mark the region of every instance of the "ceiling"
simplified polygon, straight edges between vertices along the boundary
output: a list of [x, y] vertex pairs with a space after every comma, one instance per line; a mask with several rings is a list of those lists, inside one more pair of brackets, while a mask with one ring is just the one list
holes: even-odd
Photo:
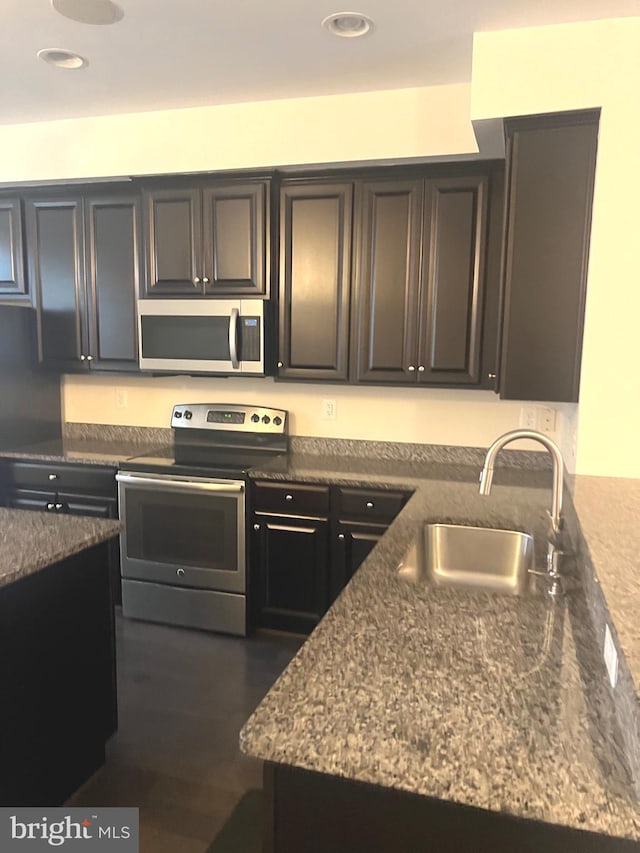
[[[2, 51], [0, 55], [0, 124], [83, 116], [462, 82], [470, 79], [473, 32], [640, 15], [640, 0], [356, 0], [343, 6], [339, 0], [119, 0], [125, 18], [110, 27], [76, 23], [54, 12], [49, 0], [2, 0]], [[375, 32], [361, 39], [337, 39], [320, 28], [321, 19], [334, 12], [355, 9], [375, 19]], [[66, 71], [46, 65], [35, 57], [41, 48], [68, 48], [86, 57], [90, 65], [78, 71]]]

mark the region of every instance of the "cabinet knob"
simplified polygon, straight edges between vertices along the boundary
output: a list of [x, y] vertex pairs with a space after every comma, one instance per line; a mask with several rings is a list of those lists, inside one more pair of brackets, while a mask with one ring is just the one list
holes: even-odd
[[86, 360], [86, 356], [84, 355], [80, 355], [80, 359], [81, 361], [85, 361]]
[[58, 475], [54, 473], [50, 473], [47, 478], [51, 481], [58, 479]]
[[196, 285], [201, 283], [201, 281], [200, 277], [196, 276], [195, 278], [194, 276], [193, 283], [196, 284]]
[[413, 365], [409, 365], [408, 367], [408, 371], [410, 372], [414, 372], [415, 370], [415, 366]]
[[366, 508], [370, 509], [374, 507], [374, 503], [370, 501], [367, 501], [366, 504]]
[[53, 503], [46, 503], [48, 504], [46, 506], [47, 510], [51, 510], [55, 509], [55, 504]]
[[58, 510], [64, 509], [63, 508], [63, 504], [61, 503], [56, 503], [55, 505], [55, 509]]
[[341, 533], [339, 534], [338, 535], [338, 539], [342, 541], [343, 540], [345, 539], [345, 534]]
[[91, 361], [93, 360], [93, 356], [92, 355], [88, 355], [86, 358], [87, 361]]
[[209, 283], [209, 281], [210, 281], [208, 277], [204, 277], [202, 280], [205, 285]]
[[293, 499], [293, 495], [291, 494], [286, 494], [285, 496], [285, 500], [288, 501], [292, 501]]
[[283, 366], [283, 362], [278, 360], [277, 365], [278, 368], [282, 368]]
[[254, 531], [260, 531], [261, 527], [262, 526], [258, 523], [254, 523], [253, 527]]
[[489, 373], [487, 378], [491, 380], [496, 379], [496, 374], [494, 373]]
[[422, 365], [421, 364], [418, 368], [419, 373], [420, 372], [424, 372], [425, 371], [425, 367]]
[[181, 577], [184, 576], [185, 572], [186, 571], [182, 568], [178, 568], [176, 571], [177, 576]]

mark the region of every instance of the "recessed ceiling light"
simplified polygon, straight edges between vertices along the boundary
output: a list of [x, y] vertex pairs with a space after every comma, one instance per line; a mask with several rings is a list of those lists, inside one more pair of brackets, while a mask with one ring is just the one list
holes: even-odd
[[88, 65], [88, 61], [83, 57], [76, 53], [65, 49], [53, 48], [38, 50], [37, 57], [47, 63], [56, 67], [64, 69], [73, 70], [79, 69]]
[[66, 17], [81, 23], [96, 25], [111, 25], [121, 20], [124, 15], [123, 10], [111, 0], [51, 0], [51, 4], [54, 10]]
[[361, 37], [370, 33], [374, 30], [374, 23], [372, 19], [362, 13], [356, 12], [338, 12], [330, 15], [322, 21], [322, 26], [326, 29], [333, 35], [345, 38], [354, 38]]

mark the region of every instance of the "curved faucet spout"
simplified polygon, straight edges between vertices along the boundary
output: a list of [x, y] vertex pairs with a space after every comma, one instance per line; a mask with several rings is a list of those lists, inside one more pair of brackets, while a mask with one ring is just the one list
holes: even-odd
[[553, 478], [552, 497], [550, 514], [553, 531], [557, 533], [561, 527], [562, 498], [563, 492], [563, 460], [560, 449], [555, 442], [543, 434], [532, 430], [521, 429], [508, 432], [497, 438], [488, 449], [480, 476], [480, 495], [489, 495], [492, 487], [495, 459], [499, 451], [511, 442], [521, 439], [530, 439], [542, 444], [552, 456], [553, 464]]

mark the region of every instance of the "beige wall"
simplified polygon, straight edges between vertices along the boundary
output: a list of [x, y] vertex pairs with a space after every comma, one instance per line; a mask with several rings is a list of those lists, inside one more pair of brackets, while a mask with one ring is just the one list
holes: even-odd
[[0, 126], [0, 183], [48, 180], [264, 167], [298, 164], [475, 154], [478, 149], [469, 119], [470, 85], [453, 85], [163, 111], [6, 126]]
[[584, 474], [640, 477], [640, 335], [637, 328], [640, 315], [640, 220], [636, 201], [640, 196], [640, 171], [637, 165], [640, 138], [640, 18], [491, 33], [475, 34], [471, 112], [474, 120], [602, 106], [593, 215], [578, 426], [577, 471]]
[[[63, 390], [65, 420], [73, 422], [90, 422], [167, 427], [172, 406], [178, 403], [193, 402], [217, 402], [262, 404], [283, 408], [291, 412], [291, 430], [294, 435], [306, 435], [474, 446], [487, 446], [497, 435], [519, 425], [520, 403], [499, 401], [493, 392], [365, 387], [279, 382], [269, 379], [221, 379], [201, 377], [101, 377], [65, 376]], [[571, 468], [571, 414], [575, 406], [557, 406], [557, 430], [553, 435], [564, 447]], [[322, 402], [325, 398], [337, 401], [337, 418], [330, 421], [322, 419]], [[127, 408], [118, 407], [123, 395], [125, 391]]]

